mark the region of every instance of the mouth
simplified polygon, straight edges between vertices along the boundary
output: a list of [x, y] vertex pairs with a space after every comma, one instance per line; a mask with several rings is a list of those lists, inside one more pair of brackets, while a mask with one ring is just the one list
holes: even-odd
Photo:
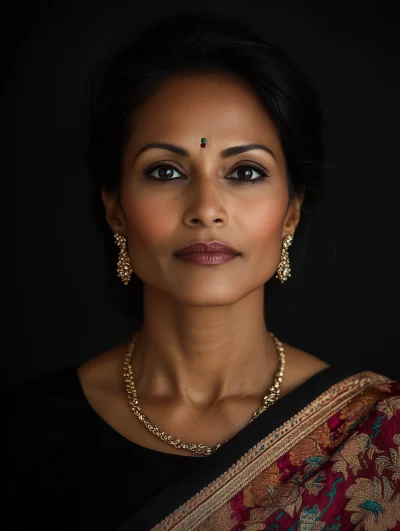
[[223, 242], [214, 241], [212, 242], [195, 242], [181, 249], [174, 254], [177, 256], [192, 254], [210, 254], [229, 255], [236, 256], [242, 253]]
[[193, 253], [180, 254], [175, 256], [180, 260], [194, 264], [210, 266], [208, 265], [216, 265], [225, 263], [231, 261], [241, 254], [240, 253], [234, 254], [230, 253], [216, 252], [191, 252]]

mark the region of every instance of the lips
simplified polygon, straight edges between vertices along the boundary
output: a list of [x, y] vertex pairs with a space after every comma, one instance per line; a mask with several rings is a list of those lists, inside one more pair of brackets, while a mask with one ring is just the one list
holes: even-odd
[[196, 253], [204, 254], [204, 253], [236, 255], [240, 254], [238, 251], [227, 245], [222, 242], [215, 241], [213, 242], [197, 242], [187, 246], [180, 250], [175, 253], [177, 256]]

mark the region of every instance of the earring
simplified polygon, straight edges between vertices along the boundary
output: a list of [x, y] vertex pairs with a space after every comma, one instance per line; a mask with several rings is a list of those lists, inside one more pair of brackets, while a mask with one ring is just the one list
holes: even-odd
[[293, 239], [293, 235], [288, 234], [283, 241], [281, 256], [281, 260], [278, 268], [276, 277], [283, 283], [287, 281], [288, 277], [291, 277], [291, 272], [289, 259], [288, 248], [292, 243]]
[[131, 265], [130, 259], [126, 249], [126, 238], [118, 233], [114, 233], [114, 237], [117, 244], [120, 248], [120, 252], [119, 254], [117, 268], [118, 275], [121, 279], [125, 286], [127, 285], [130, 279], [130, 277], [133, 272]]

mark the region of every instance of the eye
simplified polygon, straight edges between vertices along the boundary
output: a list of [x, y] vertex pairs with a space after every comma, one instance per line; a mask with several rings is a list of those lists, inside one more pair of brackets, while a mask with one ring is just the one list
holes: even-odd
[[[161, 181], [167, 181], [176, 180], [177, 177], [172, 178], [174, 171], [180, 173], [174, 166], [162, 164], [148, 169], [143, 174], [148, 178]], [[158, 176], [152, 174], [158, 172]]]
[[[229, 175], [233, 175], [238, 172], [238, 177], [230, 180], [237, 181], [238, 184], [248, 184], [258, 182], [263, 180], [269, 176], [268, 172], [262, 169], [257, 166], [251, 165], [247, 165], [245, 166], [241, 166], [235, 170]], [[257, 173], [260, 175], [258, 177], [252, 178], [255, 171]]]
[[[227, 179], [237, 184], [253, 184], [264, 180], [269, 176], [269, 172], [253, 164], [241, 165], [228, 175], [233, 175], [237, 172], [237, 177], [230, 177]], [[172, 165], [163, 163], [151, 167], [143, 172], [146, 178], [161, 182], [169, 182], [182, 179], [183, 174]], [[180, 176], [174, 178], [174, 172], [177, 172]], [[252, 178], [255, 171], [258, 175], [258, 177]]]

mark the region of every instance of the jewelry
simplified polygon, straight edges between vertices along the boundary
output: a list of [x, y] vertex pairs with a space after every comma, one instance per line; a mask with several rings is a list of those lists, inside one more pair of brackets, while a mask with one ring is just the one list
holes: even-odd
[[206, 138], [202, 138], [201, 141], [201, 147], [204, 148], [206, 147], [206, 142], [207, 142]]
[[[154, 425], [142, 411], [138, 400], [132, 372], [132, 357], [136, 342], [141, 332], [137, 332], [133, 337], [124, 359], [123, 372], [128, 396], [129, 404], [133, 412], [146, 427], [152, 433], [165, 442], [175, 447], [188, 450], [195, 454], [208, 456], [215, 452], [224, 442], [214, 447], [209, 447], [203, 444], [185, 443], [179, 439], [175, 439]], [[261, 406], [254, 412], [249, 424], [274, 403], [276, 402], [280, 394], [280, 386], [282, 382], [285, 366], [285, 355], [284, 348], [281, 342], [272, 332], [268, 332], [274, 340], [279, 359], [277, 372], [273, 384], [269, 389], [267, 395], [263, 397]]]
[[[114, 234], [115, 241], [120, 248], [120, 252], [118, 260], [117, 269], [118, 275], [126, 286], [127, 285], [133, 272], [129, 256], [126, 250], [126, 238], [119, 234]], [[283, 241], [280, 263], [277, 270], [277, 274], [275, 278], [279, 278], [282, 284], [291, 276], [291, 271], [289, 258], [288, 247], [292, 244], [293, 236], [288, 234]], [[202, 138], [202, 141], [207, 139]]]
[[283, 284], [291, 275], [291, 271], [289, 259], [288, 248], [292, 243], [293, 239], [293, 235], [288, 234], [283, 241], [281, 256], [281, 260], [278, 268], [276, 277], [274, 278], [278, 278]]
[[131, 265], [130, 259], [126, 249], [126, 238], [119, 234], [114, 234], [115, 241], [120, 248], [120, 252], [118, 260], [117, 269], [118, 275], [121, 279], [125, 286], [127, 285], [130, 279], [130, 277], [133, 272]]

